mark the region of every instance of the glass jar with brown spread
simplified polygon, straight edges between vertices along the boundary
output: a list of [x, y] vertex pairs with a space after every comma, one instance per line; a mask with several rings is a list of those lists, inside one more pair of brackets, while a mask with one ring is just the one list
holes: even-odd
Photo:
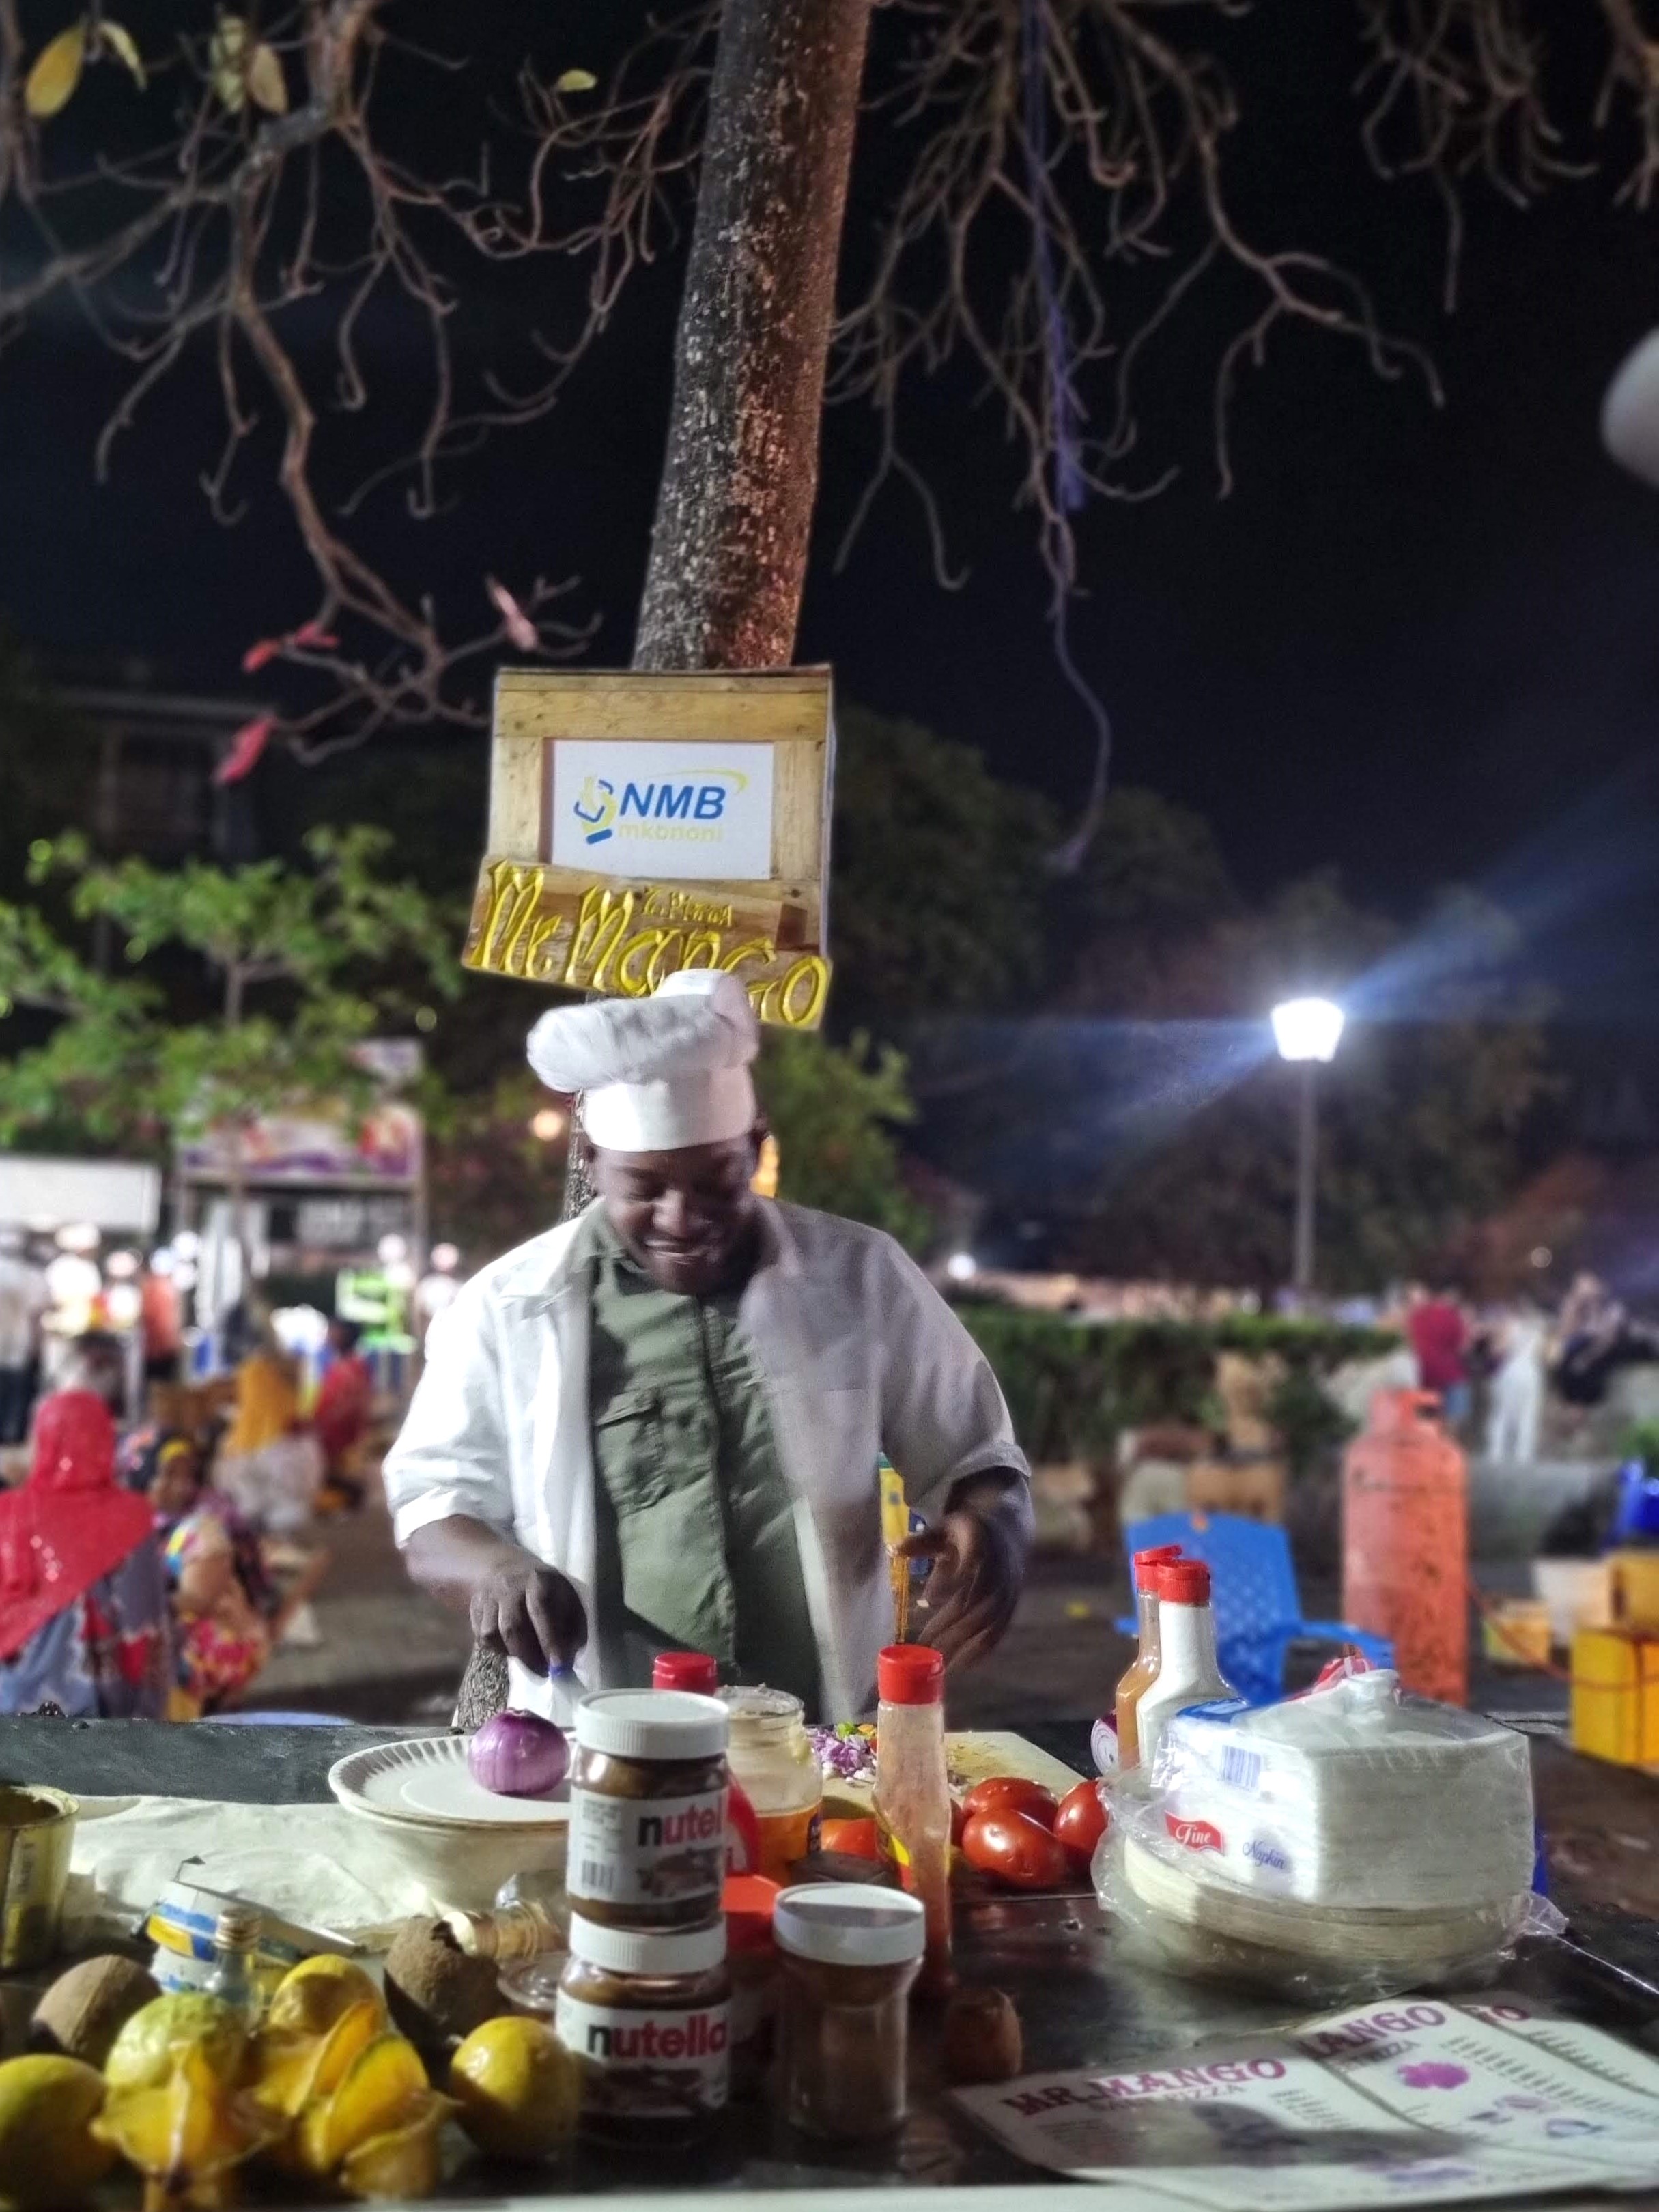
[[716, 1698], [679, 1692], [616, 1691], [591, 1694], [577, 1709], [566, 1886], [572, 1904], [589, 1922], [619, 1927], [662, 1929], [696, 1926], [718, 1914], [725, 1869], [729, 1717]]
[[568, 1957], [560, 1974], [553, 2019], [555, 2033], [581, 2069], [581, 2129], [595, 2139], [628, 2143], [676, 2142], [696, 2135], [726, 2106], [728, 2094], [731, 1985], [726, 1964], [726, 1929], [720, 1917], [700, 1928], [659, 1931], [601, 1925], [574, 1915]]
[[787, 1889], [775, 1903], [773, 1929], [782, 1972], [781, 2040], [784, 2103], [790, 2124], [816, 2136], [848, 2140], [877, 2138], [896, 2130], [907, 2111], [908, 1999], [921, 1966], [926, 1937], [924, 1908], [915, 1896], [869, 1885], [823, 1885]]

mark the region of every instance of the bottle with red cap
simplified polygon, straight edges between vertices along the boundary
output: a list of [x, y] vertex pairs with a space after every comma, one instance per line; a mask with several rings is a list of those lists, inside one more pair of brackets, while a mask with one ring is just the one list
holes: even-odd
[[1158, 1676], [1140, 1697], [1135, 1714], [1140, 1759], [1149, 1768], [1152, 1765], [1164, 1727], [1175, 1713], [1190, 1705], [1236, 1698], [1237, 1693], [1219, 1672], [1211, 1600], [1211, 1573], [1207, 1565], [1198, 1560], [1178, 1559], [1155, 1564], [1151, 1571], [1157, 1603], [1159, 1659]]
[[[727, 1807], [726, 1863], [728, 1875], [738, 1875], [758, 1872], [763, 1863], [763, 1835], [757, 1809], [734, 1771], [728, 1778]], [[688, 1651], [667, 1651], [654, 1656], [651, 1688], [657, 1691], [675, 1691], [715, 1697], [719, 1692], [717, 1662], [708, 1655]]]
[[878, 1658], [878, 1698], [874, 1808], [884, 1852], [897, 1868], [902, 1887], [918, 1897], [926, 1912], [926, 1949], [921, 1986], [939, 1993], [951, 1982], [951, 1925], [949, 1878], [951, 1813], [944, 1742], [944, 1662], [939, 1651], [922, 1645], [898, 1644], [884, 1648]]
[[1172, 1544], [1135, 1552], [1133, 1561], [1139, 1638], [1138, 1654], [1116, 1686], [1115, 1706], [1118, 1768], [1125, 1771], [1139, 1763], [1139, 1741], [1136, 1716], [1139, 1702], [1158, 1676], [1159, 1668], [1158, 1600], [1153, 1586], [1153, 1570], [1181, 1557], [1181, 1547]]

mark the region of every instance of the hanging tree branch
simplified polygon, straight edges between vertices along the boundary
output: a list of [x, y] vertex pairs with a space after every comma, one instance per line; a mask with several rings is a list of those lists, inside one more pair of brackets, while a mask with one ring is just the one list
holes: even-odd
[[[368, 501], [397, 485], [416, 519], [438, 512], [445, 471], [494, 430], [536, 420], [611, 326], [625, 287], [689, 238], [720, 21], [740, 0], [696, 0], [646, 25], [600, 94], [591, 74], [532, 58], [501, 88], [451, 24], [452, 55], [426, 53], [400, 33], [422, 15], [413, 0], [291, 0], [243, 15], [179, 0], [165, 52], [145, 55], [100, 0], [62, 0], [56, 33], [0, 0], [0, 346], [46, 308], [70, 306], [131, 374], [96, 446], [102, 471], [157, 387], [204, 349], [216, 362], [224, 436], [203, 483], [214, 514], [234, 522], [270, 467], [317, 581], [313, 604], [249, 648], [249, 668], [278, 661], [310, 685], [308, 701], [270, 729], [312, 753], [404, 723], [477, 717], [471, 673], [502, 651], [567, 653], [583, 635], [554, 617], [566, 583], [513, 592], [481, 578], [501, 617], [469, 637], [373, 557], [359, 523]], [[874, 234], [854, 229], [830, 397], [872, 411], [876, 455], [848, 538], [894, 477], [921, 498], [940, 580], [948, 581], [945, 516], [907, 440], [913, 413], [954, 369], [997, 407], [1055, 592], [1074, 586], [1076, 514], [1086, 497], [1147, 498], [1175, 473], [1153, 400], [1197, 366], [1221, 489], [1233, 483], [1232, 418], [1243, 374], [1297, 331], [1339, 339], [1385, 379], [1409, 374], [1439, 396], [1427, 355], [1382, 325], [1364, 281], [1320, 251], [1315, 211], [1302, 238], [1265, 237], [1238, 212], [1233, 152], [1251, 123], [1218, 49], [1237, 43], [1249, 0], [886, 0], [877, 10], [860, 155], [885, 179]], [[1522, 204], [1609, 158], [1625, 204], [1646, 208], [1659, 188], [1659, 42], [1651, 0], [1353, 0], [1358, 131], [1378, 175], [1428, 183], [1445, 210], [1449, 301], [1462, 250], [1462, 197], [1480, 183]], [[381, 430], [368, 337], [392, 319], [417, 334], [423, 420], [402, 446]], [[536, 294], [519, 350], [457, 344], [478, 262], [506, 276], [529, 264]], [[1552, 71], [1551, 40], [1565, 18], [1595, 26], [1606, 57], [1594, 112], [1570, 123]], [[562, 257], [586, 270], [567, 329], [539, 272]], [[448, 142], [481, 81], [477, 158], [458, 167], [430, 149]], [[102, 149], [88, 155], [81, 118], [96, 89]]]
[[[412, 315], [424, 364], [427, 411], [412, 452], [374, 473], [405, 476], [409, 513], [423, 519], [436, 512], [438, 469], [456, 446], [475, 443], [477, 422], [457, 425], [458, 374], [450, 326], [460, 295], [447, 269], [454, 251], [493, 260], [527, 250], [522, 199], [491, 185], [487, 155], [474, 176], [428, 175], [398, 157], [376, 123], [398, 96], [381, 86], [389, 58], [404, 76], [458, 66], [398, 43], [390, 34], [391, 0], [306, 0], [262, 22], [193, 6], [171, 52], [146, 64], [124, 27], [97, 14], [70, 24], [41, 52], [26, 52], [15, 0], [0, 0], [0, 239], [12, 246], [0, 288], [0, 346], [58, 299], [71, 303], [132, 376], [95, 442], [100, 477], [151, 395], [199, 343], [213, 347], [223, 413], [223, 444], [202, 484], [216, 520], [233, 523], [245, 509], [234, 495], [267, 410], [281, 428], [276, 481], [316, 578], [317, 597], [302, 618], [249, 649], [250, 668], [279, 661], [314, 678], [313, 700], [271, 726], [309, 756], [401, 724], [481, 720], [467, 666], [516, 652], [567, 654], [587, 635], [549, 613], [573, 586], [538, 579], [517, 596], [490, 585], [499, 617], [467, 637], [446, 635], [430, 598], [408, 595], [339, 524], [358, 504], [330, 494], [341, 465], [318, 450], [331, 418], [363, 412], [370, 394], [362, 334], [371, 314]], [[88, 68], [113, 64], [132, 77], [120, 151], [81, 160], [58, 149], [74, 118], [58, 118]]]

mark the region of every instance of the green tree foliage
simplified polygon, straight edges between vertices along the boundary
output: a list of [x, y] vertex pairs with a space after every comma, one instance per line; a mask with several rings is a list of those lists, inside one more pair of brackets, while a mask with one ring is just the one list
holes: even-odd
[[886, 1029], [908, 1017], [957, 1011], [996, 1012], [1041, 990], [1045, 969], [1045, 852], [1057, 836], [1047, 806], [1035, 794], [994, 779], [974, 749], [940, 738], [915, 722], [884, 719], [854, 707], [839, 715], [830, 940], [836, 969], [830, 1015], [841, 1035], [866, 1025]]
[[812, 1035], [769, 1032], [757, 1069], [757, 1088], [780, 1147], [781, 1197], [882, 1227], [914, 1251], [926, 1246], [931, 1224], [927, 1211], [906, 1192], [899, 1178], [897, 1146], [891, 1131], [915, 1119], [902, 1056], [890, 1047], [876, 1052], [860, 1034], [843, 1050]]
[[[44, 907], [0, 902], [0, 1013], [27, 1008], [51, 1021], [50, 1035], [0, 1063], [0, 1142], [33, 1133], [158, 1152], [179, 1133], [319, 1100], [360, 1097], [368, 1085], [356, 1052], [368, 1037], [410, 1024], [416, 999], [457, 988], [452, 921], [417, 888], [384, 873], [389, 840], [373, 828], [312, 831], [304, 869], [274, 860], [230, 871], [198, 862], [164, 871], [137, 859], [102, 864], [74, 834], [33, 847], [29, 872], [39, 890], [61, 890], [70, 928], [57, 927]], [[101, 923], [119, 947], [118, 973], [104, 975], [75, 940]]]
[[548, 1093], [522, 1063], [487, 1088], [462, 1093], [445, 1090], [429, 1101], [428, 1121], [428, 1207], [433, 1237], [458, 1243], [470, 1268], [554, 1226], [560, 1218], [568, 1146], [562, 1138], [546, 1141], [532, 1133], [532, 1120], [549, 1104]]
[[[1336, 1060], [1320, 1073], [1319, 1277], [1328, 1289], [1370, 1289], [1402, 1276], [1452, 1266], [1468, 1231], [1510, 1196], [1522, 1170], [1528, 1127], [1553, 1091], [1540, 1002], [1516, 995], [1501, 975], [1513, 933], [1499, 911], [1465, 893], [1444, 900], [1412, 932], [1352, 906], [1329, 875], [1291, 887], [1262, 914], [1235, 917], [1194, 939], [1168, 979], [1181, 1015], [1200, 1012], [1216, 1024], [1261, 1024], [1274, 999], [1304, 986], [1338, 990], [1355, 1010]], [[1294, 1072], [1273, 1057], [1263, 1030], [1255, 1066], [1189, 1114], [1173, 1098], [1142, 1148], [1107, 1169], [1073, 1230], [1079, 1251], [1116, 1273], [1269, 1285], [1286, 1278], [1294, 1174]]]

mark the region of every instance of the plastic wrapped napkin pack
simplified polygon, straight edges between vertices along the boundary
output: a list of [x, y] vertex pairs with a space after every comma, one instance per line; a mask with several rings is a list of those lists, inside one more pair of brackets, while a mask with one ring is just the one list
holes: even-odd
[[1478, 1717], [1401, 1695], [1393, 1671], [1372, 1669], [1263, 1709], [1230, 1703], [1190, 1708], [1169, 1723], [1151, 1773], [1132, 1772], [1114, 1790], [1113, 1822], [1095, 1857], [1095, 1887], [1132, 1947], [1181, 1974], [1244, 1983], [1297, 2001], [1340, 2002], [1467, 1981], [1496, 1967], [1520, 1935], [1561, 1926], [1554, 1910], [1529, 1893], [1534, 1853], [1530, 1763], [1524, 1738]]
[[1529, 1888], [1534, 1850], [1530, 1759], [1524, 1737], [1480, 1716], [1401, 1694], [1393, 1670], [1376, 1669], [1340, 1677], [1328, 1686], [1262, 1708], [1232, 1702], [1188, 1708], [1167, 1724], [1152, 1776], [1172, 1839], [1209, 1860], [1207, 1869], [1247, 1891], [1322, 1907], [1425, 1910], [1478, 1907]]

